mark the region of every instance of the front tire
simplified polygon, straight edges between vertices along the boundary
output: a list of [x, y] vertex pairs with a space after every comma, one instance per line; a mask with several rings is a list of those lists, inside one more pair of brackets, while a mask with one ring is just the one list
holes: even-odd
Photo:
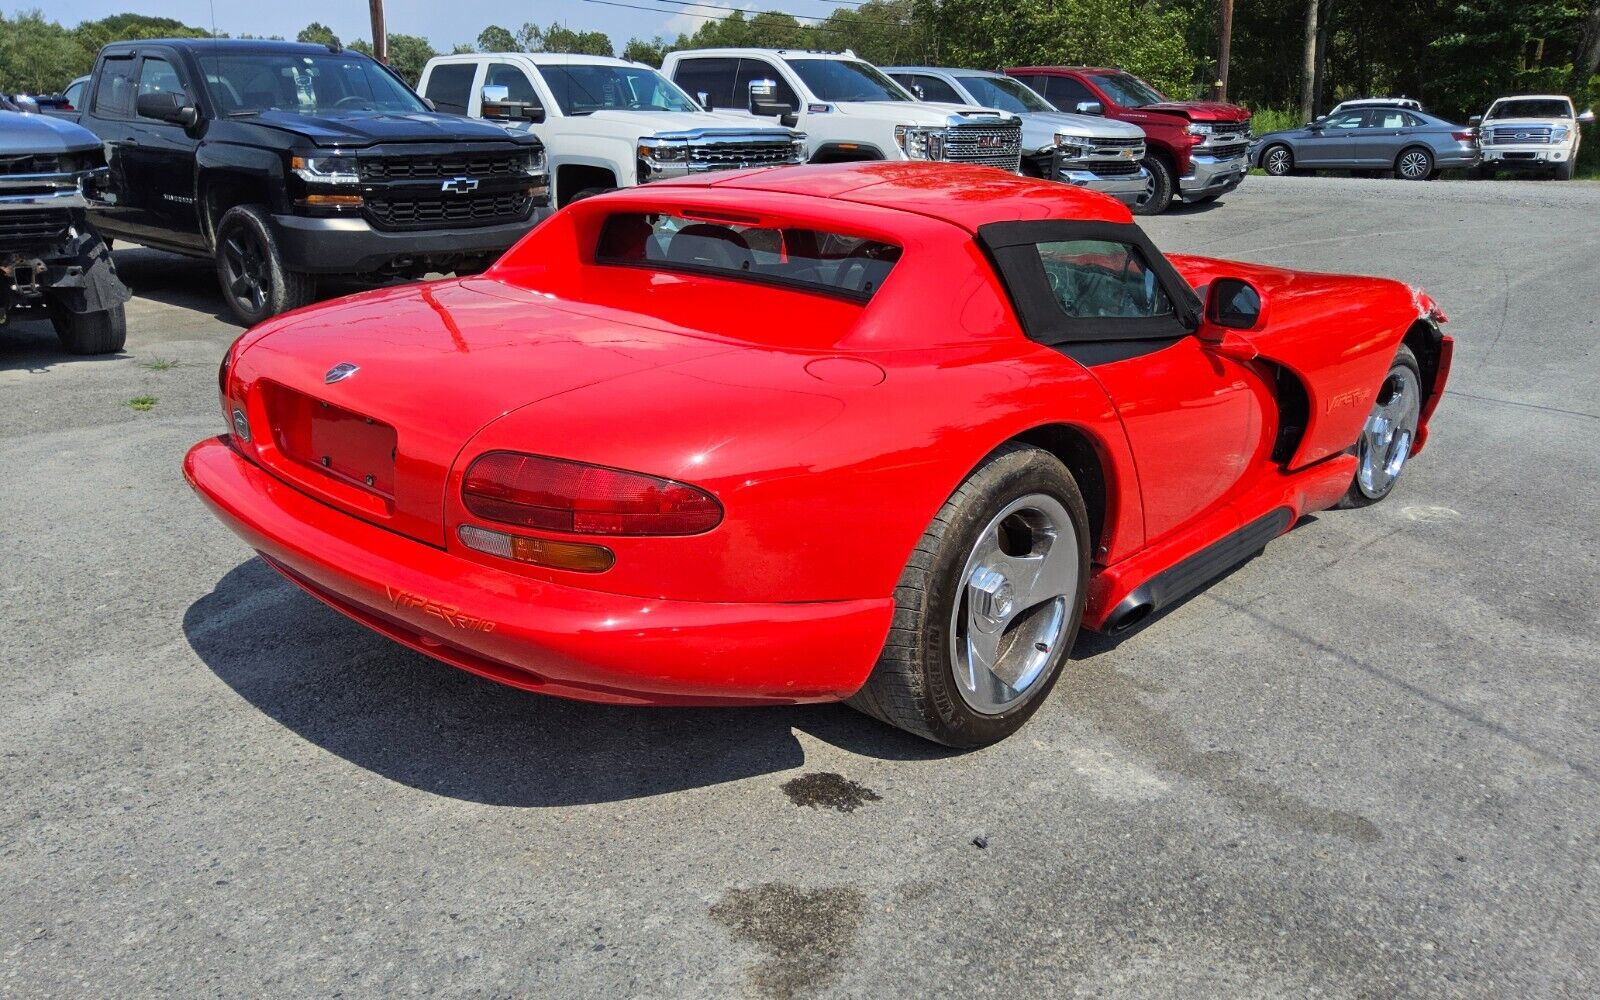
[[1555, 179], [1560, 180], [1572, 180], [1575, 174], [1575, 158], [1571, 158], [1556, 166], [1554, 173]]
[[315, 296], [315, 280], [312, 275], [288, 270], [269, 224], [266, 211], [258, 205], [241, 205], [229, 209], [217, 223], [216, 266], [222, 293], [233, 313], [249, 327], [270, 317], [311, 303]]
[[1403, 149], [1396, 159], [1394, 168], [1396, 177], [1405, 180], [1421, 181], [1431, 179], [1434, 175], [1434, 159], [1431, 153], [1423, 147], [1414, 146]]
[[1265, 150], [1262, 156], [1262, 168], [1269, 176], [1288, 176], [1293, 172], [1294, 168], [1293, 154], [1289, 147], [1281, 143], [1272, 145]]
[[1174, 174], [1171, 167], [1160, 156], [1149, 156], [1142, 162], [1150, 177], [1147, 183], [1146, 190], [1136, 201], [1132, 209], [1133, 214], [1139, 216], [1157, 215], [1166, 210], [1172, 200], [1175, 188]]
[[66, 352], [76, 355], [92, 355], [116, 353], [123, 349], [126, 339], [126, 322], [124, 305], [120, 303], [108, 309], [91, 313], [75, 313], [52, 301], [46, 308], [58, 338]]
[[1422, 382], [1419, 364], [1410, 348], [1402, 345], [1394, 359], [1356, 444], [1357, 470], [1348, 491], [1336, 506], [1340, 509], [1360, 508], [1380, 502], [1390, 494], [1409, 458], [1419, 424], [1422, 401]]
[[873, 673], [848, 704], [891, 725], [947, 746], [969, 748], [990, 745], [1016, 732], [1037, 709], [1055, 683], [1076, 639], [1082, 617], [1089, 573], [1088, 522], [1082, 495], [1068, 470], [1056, 458], [1036, 448], [1008, 444], [991, 455], [946, 501], [916, 546], [895, 590], [895, 620]]

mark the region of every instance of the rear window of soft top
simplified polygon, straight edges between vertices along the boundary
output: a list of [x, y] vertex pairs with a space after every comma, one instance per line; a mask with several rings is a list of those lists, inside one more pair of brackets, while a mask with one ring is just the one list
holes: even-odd
[[735, 279], [774, 284], [866, 301], [879, 289], [902, 254], [898, 246], [858, 236], [792, 227], [768, 227], [661, 213], [621, 213], [610, 216], [604, 224], [596, 252], [597, 263], [706, 274]]

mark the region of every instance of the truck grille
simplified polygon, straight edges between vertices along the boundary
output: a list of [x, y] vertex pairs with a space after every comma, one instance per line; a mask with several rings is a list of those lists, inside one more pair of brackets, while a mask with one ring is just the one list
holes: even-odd
[[530, 154], [520, 150], [490, 152], [455, 153], [436, 155], [367, 157], [358, 159], [359, 175], [362, 181], [428, 180], [467, 176], [478, 178], [512, 176], [523, 174]]
[[1228, 159], [1245, 156], [1249, 144], [1247, 140], [1221, 143], [1212, 146], [1209, 150], [1210, 154], [1218, 159]]
[[0, 250], [17, 251], [48, 247], [64, 239], [71, 221], [70, 214], [65, 211], [46, 211], [0, 212]]
[[65, 169], [62, 163], [62, 157], [56, 154], [32, 154], [17, 156], [0, 156], [0, 176], [6, 176], [59, 173]]
[[1146, 140], [1142, 137], [1124, 138], [1108, 138], [1096, 137], [1091, 140], [1097, 148], [1122, 148], [1137, 147], [1142, 151]]
[[1506, 126], [1492, 128], [1492, 141], [1496, 144], [1550, 144], [1552, 140], [1552, 129], [1547, 126]]
[[702, 170], [734, 169], [782, 165], [796, 162], [793, 143], [787, 141], [777, 142], [715, 142], [691, 145], [688, 152], [689, 161], [693, 167]]
[[463, 227], [490, 225], [526, 220], [533, 209], [533, 199], [524, 191], [495, 192], [418, 197], [408, 196], [367, 197], [365, 210], [370, 220], [379, 228], [398, 229], [424, 228], [445, 225]]
[[1017, 125], [958, 125], [949, 129], [945, 147], [945, 160], [952, 162], [987, 165], [1015, 172], [1019, 168], [1021, 151], [1021, 126]]
[[1142, 167], [1139, 160], [1094, 161], [1066, 160], [1062, 162], [1071, 169], [1084, 170], [1102, 176], [1125, 176], [1137, 174]]

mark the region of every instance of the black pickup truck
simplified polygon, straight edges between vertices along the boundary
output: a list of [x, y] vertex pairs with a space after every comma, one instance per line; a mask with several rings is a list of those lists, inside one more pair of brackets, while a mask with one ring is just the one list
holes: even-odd
[[101, 51], [84, 94], [79, 122], [99, 137], [109, 153], [108, 194], [91, 211], [103, 234], [175, 253], [214, 258], [223, 294], [234, 313], [248, 325], [312, 301], [317, 275], [419, 276], [430, 271], [469, 271], [483, 268], [527, 232], [549, 192], [542, 144], [533, 135], [462, 117], [436, 113], [389, 68], [356, 52], [318, 45], [251, 40], [181, 39], [113, 43]]

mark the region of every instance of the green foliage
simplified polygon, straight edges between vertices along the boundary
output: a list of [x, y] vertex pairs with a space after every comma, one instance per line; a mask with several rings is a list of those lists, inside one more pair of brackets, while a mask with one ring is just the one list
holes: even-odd
[[88, 73], [100, 48], [110, 41], [165, 37], [205, 37], [210, 33], [172, 19], [132, 14], [121, 14], [82, 23], [72, 30], [45, 19], [40, 10], [21, 11], [10, 19], [0, 13], [0, 92], [52, 93], [60, 91], [74, 78]]
[[477, 50], [481, 52], [507, 52], [522, 51], [521, 47], [510, 30], [498, 25], [489, 25], [482, 30], [477, 37], [476, 42]]
[[611, 57], [614, 52], [609, 36], [602, 32], [594, 31], [575, 31], [557, 23], [542, 29], [534, 23], [524, 23], [515, 36], [517, 50], [531, 52], [565, 53], [584, 54]]
[[[429, 59], [438, 54], [427, 39], [412, 35], [389, 33], [387, 37], [387, 62], [410, 86], [415, 87]], [[371, 44], [363, 38], [348, 44], [350, 49], [370, 56], [373, 52]]]
[[1271, 109], [1255, 108], [1251, 118], [1251, 132], [1257, 136], [1272, 132], [1282, 131], [1301, 127], [1305, 122], [1298, 108], [1288, 109]]
[[298, 42], [335, 46], [341, 45], [340, 41], [331, 29], [318, 22], [312, 22], [300, 31], [296, 37]]

